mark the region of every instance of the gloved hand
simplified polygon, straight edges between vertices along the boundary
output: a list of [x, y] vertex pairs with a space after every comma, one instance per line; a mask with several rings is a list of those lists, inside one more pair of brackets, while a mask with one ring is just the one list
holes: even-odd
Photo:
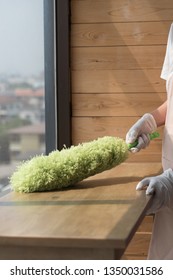
[[150, 208], [148, 209], [147, 214], [157, 213], [160, 209], [162, 209], [166, 207], [171, 208], [173, 209], [173, 170], [170, 168], [165, 171], [160, 175], [153, 177], [144, 178], [143, 180], [139, 182], [136, 188], [138, 190], [146, 189], [146, 194], [149, 195], [154, 195], [152, 204]]
[[138, 150], [143, 149], [145, 148], [149, 145], [150, 141], [149, 134], [153, 132], [157, 129], [157, 125], [155, 120], [153, 116], [151, 114], [147, 113], [146, 113], [132, 126], [126, 135], [126, 143], [133, 143], [137, 138], [138, 140], [138, 144], [135, 148], [131, 148], [130, 151], [134, 153], [140, 151]]

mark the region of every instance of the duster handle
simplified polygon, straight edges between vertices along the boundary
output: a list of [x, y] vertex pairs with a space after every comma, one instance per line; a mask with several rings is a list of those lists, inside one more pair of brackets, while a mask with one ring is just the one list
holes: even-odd
[[[159, 137], [161, 135], [157, 132], [154, 132], [150, 134], [149, 135], [150, 140], [152, 140]], [[128, 144], [128, 149], [130, 149], [137, 146], [138, 144], [138, 140], [135, 140], [135, 142], [131, 143]]]

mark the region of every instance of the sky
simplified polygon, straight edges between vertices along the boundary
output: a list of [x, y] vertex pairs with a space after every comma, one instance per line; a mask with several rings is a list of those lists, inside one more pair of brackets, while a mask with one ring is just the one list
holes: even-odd
[[40, 74], [44, 69], [44, 42], [43, 27], [43, 0], [0, 0], [0, 73], [7, 74], [34, 75]]

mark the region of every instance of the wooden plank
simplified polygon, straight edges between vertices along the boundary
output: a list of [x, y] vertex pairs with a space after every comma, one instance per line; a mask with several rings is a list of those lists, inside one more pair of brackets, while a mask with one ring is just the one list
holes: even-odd
[[[72, 120], [72, 135], [73, 143], [77, 143], [85, 141], [90, 141], [99, 137], [102, 137], [106, 135], [109, 136], [115, 136], [120, 137], [125, 139], [126, 134], [130, 127], [140, 118], [136, 117], [80, 117], [73, 117]], [[159, 128], [158, 130], [160, 133], [160, 138], [162, 138], [162, 133], [163, 128]], [[160, 141], [158, 139], [153, 142], [155, 143]]]
[[118, 47], [93, 47], [71, 48], [71, 70], [112, 70], [143, 69], [161, 69], [163, 62], [165, 54], [165, 46], [122, 46]]
[[79, 116], [83, 117], [83, 116], [87, 117], [92, 116], [120, 116], [124, 117], [131, 116], [137, 116], [142, 115], [147, 112], [151, 112], [152, 111], [163, 103], [166, 99], [166, 93], [152, 93], [138, 94], [130, 93], [125, 95], [123, 94], [72, 94], [72, 116]]
[[160, 78], [160, 70], [154, 70], [149, 69], [145, 70], [98, 70], [72, 71], [72, 93], [116, 93], [132, 93], [161, 92], [165, 92], [165, 81]]
[[137, 230], [138, 233], [150, 233], [152, 232], [154, 217], [153, 215], [149, 215], [151, 216], [146, 216], [141, 224]]
[[131, 241], [124, 254], [131, 255], [136, 255], [147, 256], [150, 242], [151, 238], [151, 233], [136, 233]]
[[124, 46], [143, 45], [141, 46], [148, 45], [165, 45], [167, 41], [168, 31], [172, 22], [173, 21], [167, 21], [165, 22], [161, 21], [156, 22], [129, 22], [113, 23], [115, 22], [107, 23], [94, 23], [86, 24], [88, 23], [82, 24], [71, 24], [71, 47], [84, 46], [92, 46], [90, 47], [97, 46]]
[[146, 21], [144, 22], [151, 21], [168, 21], [166, 20], [173, 21], [173, 1], [168, 0], [162, 1], [164, 0], [152, 0], [148, 1], [144, 0], [132, 0], [134, 1], [125, 0], [93, 0], [82, 1], [78, 0], [71, 0], [71, 19], [72, 23], [83, 23], [114, 22], [125, 22]]

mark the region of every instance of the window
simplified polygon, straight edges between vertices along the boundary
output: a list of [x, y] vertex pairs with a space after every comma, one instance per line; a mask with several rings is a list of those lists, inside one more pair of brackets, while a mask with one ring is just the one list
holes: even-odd
[[56, 148], [61, 149], [64, 145], [69, 146], [71, 143], [71, 124], [70, 113], [71, 109], [70, 92], [69, 42], [69, 25], [70, 21], [69, 4], [69, 0], [0, 0], [0, 36], [1, 40], [0, 49], [0, 193], [10, 186], [8, 186], [8, 178], [14, 170], [21, 160], [29, 159], [36, 154], [48, 153]]
[[[8, 178], [15, 168], [19, 161], [27, 159], [36, 154], [45, 153], [45, 97], [44, 60], [44, 25], [43, 0], [0, 0], [0, 36], [1, 40], [0, 47], [0, 192], [7, 186]], [[40, 144], [40, 137], [42, 140]]]

